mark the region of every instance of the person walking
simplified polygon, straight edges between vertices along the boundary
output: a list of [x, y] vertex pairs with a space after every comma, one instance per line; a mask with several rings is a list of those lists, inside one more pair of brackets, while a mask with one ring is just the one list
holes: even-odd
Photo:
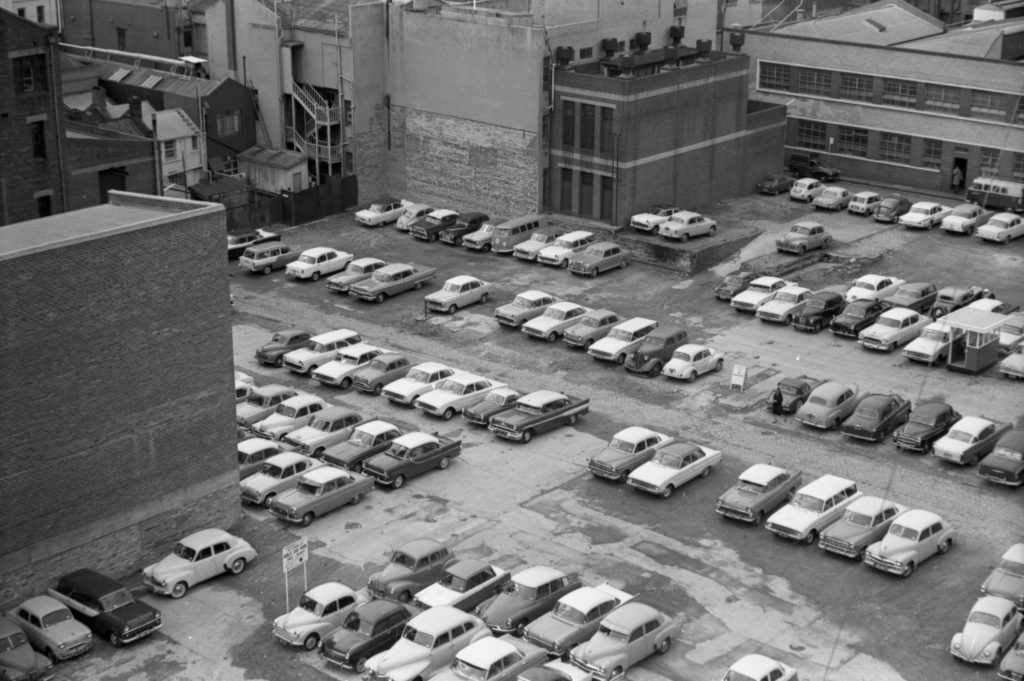
[[961, 191], [963, 188], [963, 173], [959, 166], [955, 166], [952, 172], [951, 180], [952, 190], [955, 191]]
[[783, 395], [780, 388], [776, 387], [771, 396], [771, 408], [774, 418], [773, 419], [773, 423], [778, 422], [778, 417], [783, 415], [783, 411], [782, 407], [783, 401]]

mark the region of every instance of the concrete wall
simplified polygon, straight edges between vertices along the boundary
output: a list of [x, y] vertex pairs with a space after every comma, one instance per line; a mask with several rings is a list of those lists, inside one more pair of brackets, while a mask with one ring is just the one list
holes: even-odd
[[128, 51], [169, 58], [177, 58], [185, 53], [182, 40], [182, 31], [185, 15], [178, 0], [170, 0], [162, 4], [155, 4], [99, 0], [62, 0], [64, 19], [64, 42], [110, 49], [120, 49], [118, 42], [118, 27], [125, 30], [124, 50]]

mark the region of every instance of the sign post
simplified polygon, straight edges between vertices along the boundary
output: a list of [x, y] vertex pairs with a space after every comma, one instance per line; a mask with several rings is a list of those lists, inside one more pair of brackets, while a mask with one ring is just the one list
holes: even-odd
[[303, 569], [304, 586], [303, 593], [308, 588], [307, 581], [307, 577], [306, 564], [308, 560], [308, 539], [304, 537], [297, 541], [287, 545], [282, 548], [282, 552], [283, 570], [285, 579], [286, 597], [286, 611], [290, 611], [288, 579], [288, 573], [301, 565]]
[[746, 387], [748, 367], [744, 365], [734, 364], [731, 380], [731, 390], [735, 390], [744, 391]]

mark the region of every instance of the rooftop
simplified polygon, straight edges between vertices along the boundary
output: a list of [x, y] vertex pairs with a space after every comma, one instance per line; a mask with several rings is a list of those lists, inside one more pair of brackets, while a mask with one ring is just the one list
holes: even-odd
[[781, 34], [870, 45], [892, 46], [923, 38], [943, 34], [944, 23], [902, 0], [886, 0], [881, 2], [873, 2], [837, 15], [815, 18], [784, 25], [773, 32]]

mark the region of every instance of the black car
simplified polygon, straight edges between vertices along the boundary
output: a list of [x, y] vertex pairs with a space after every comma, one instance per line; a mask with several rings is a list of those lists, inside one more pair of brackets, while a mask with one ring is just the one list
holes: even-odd
[[124, 585], [117, 581], [91, 569], [80, 569], [60, 577], [56, 589], [48, 589], [49, 594], [66, 605], [78, 619], [88, 626], [99, 636], [104, 637], [117, 647], [152, 634], [163, 625], [160, 612], [143, 602], [135, 599]]
[[748, 288], [750, 284], [757, 276], [751, 272], [740, 272], [740, 273], [729, 275], [715, 288], [714, 292], [717, 299], [725, 301], [730, 301], [734, 296]]
[[476, 608], [475, 613], [485, 622], [495, 635], [513, 633], [522, 638], [526, 625], [553, 608], [562, 597], [581, 587], [581, 583], [576, 575], [569, 575], [557, 569], [545, 566], [534, 566], [526, 569], [511, 578], [500, 593], [483, 602]]
[[227, 237], [227, 251], [229, 260], [239, 258], [248, 247], [258, 244], [274, 241], [280, 241], [282, 237], [278, 234], [269, 232], [261, 229], [257, 229], [249, 232], [238, 234], [229, 234]]
[[898, 448], [916, 452], [926, 453], [930, 450], [932, 443], [944, 435], [962, 416], [946, 403], [940, 402], [920, 404], [905, 424], [893, 432], [892, 439]]
[[1021, 486], [1024, 482], [1024, 430], [1011, 430], [1001, 437], [993, 451], [981, 460], [978, 467], [978, 474], [992, 482], [1012, 486]]
[[797, 178], [811, 177], [823, 182], [833, 182], [838, 180], [841, 174], [838, 169], [822, 164], [817, 154], [810, 154], [797, 152], [791, 154], [788, 169]]
[[520, 392], [509, 388], [500, 388], [489, 392], [483, 400], [463, 410], [463, 416], [467, 422], [488, 427], [492, 416], [514, 408], [518, 399], [523, 396]]
[[412, 223], [409, 230], [410, 235], [418, 239], [430, 241], [436, 241], [443, 230], [454, 227], [459, 217], [459, 213], [449, 210], [436, 210], [426, 216]]
[[827, 326], [831, 320], [843, 312], [846, 304], [842, 295], [834, 292], [826, 291], [819, 291], [814, 293], [808, 298], [802, 311], [793, 320], [793, 326], [797, 329], [814, 333], [819, 332]]
[[311, 331], [303, 329], [285, 329], [275, 332], [270, 341], [257, 349], [255, 356], [258, 362], [279, 367], [283, 366], [283, 356], [291, 351], [305, 346], [306, 342], [314, 335]]
[[781, 193], [788, 193], [794, 182], [794, 177], [782, 174], [764, 176], [758, 183], [757, 190], [763, 194], [777, 195]]
[[887, 303], [880, 301], [863, 299], [849, 303], [841, 314], [833, 318], [828, 327], [831, 333], [840, 336], [857, 338], [860, 332], [875, 322], [880, 315], [890, 307]]
[[849, 437], [879, 443], [888, 435], [907, 421], [911, 412], [911, 401], [897, 394], [870, 394], [860, 401], [856, 409], [840, 426], [840, 432]]
[[[825, 382], [824, 380], [802, 375], [800, 376], [783, 378], [777, 385], [782, 394], [781, 412], [786, 413], [795, 413], [804, 403], [808, 395], [817, 387]], [[763, 401], [767, 410], [772, 410], [773, 396], [771, 392]]]
[[977, 300], [995, 298], [995, 293], [988, 289], [980, 286], [963, 287], [959, 286], [948, 286], [939, 290], [935, 301], [930, 311], [930, 316], [934, 319], [964, 307]]
[[374, 655], [390, 648], [398, 639], [407, 621], [420, 612], [417, 608], [404, 604], [382, 599], [359, 605], [346, 619], [342, 626], [324, 637], [320, 652], [325, 661], [353, 670], [360, 674], [364, 671], [366, 661]]
[[461, 245], [462, 239], [465, 235], [479, 230], [489, 218], [487, 214], [479, 212], [467, 212], [459, 215], [458, 219], [453, 226], [441, 230], [439, 234], [439, 239], [443, 242], [452, 245]]
[[903, 307], [927, 314], [935, 302], [939, 291], [933, 283], [916, 282], [902, 285], [894, 295], [883, 299], [893, 307]]
[[677, 348], [686, 343], [688, 339], [688, 332], [681, 327], [673, 326], [660, 326], [649, 333], [638, 348], [633, 352], [629, 354], [624, 363], [626, 370], [632, 373], [643, 374], [653, 378], [659, 376], [664, 364], [671, 360], [674, 352]]
[[909, 211], [911, 204], [910, 200], [903, 196], [899, 195], [891, 195], [883, 199], [877, 206], [873, 215], [874, 220], [878, 222], [894, 223], [898, 222], [900, 216], [901, 216]]

